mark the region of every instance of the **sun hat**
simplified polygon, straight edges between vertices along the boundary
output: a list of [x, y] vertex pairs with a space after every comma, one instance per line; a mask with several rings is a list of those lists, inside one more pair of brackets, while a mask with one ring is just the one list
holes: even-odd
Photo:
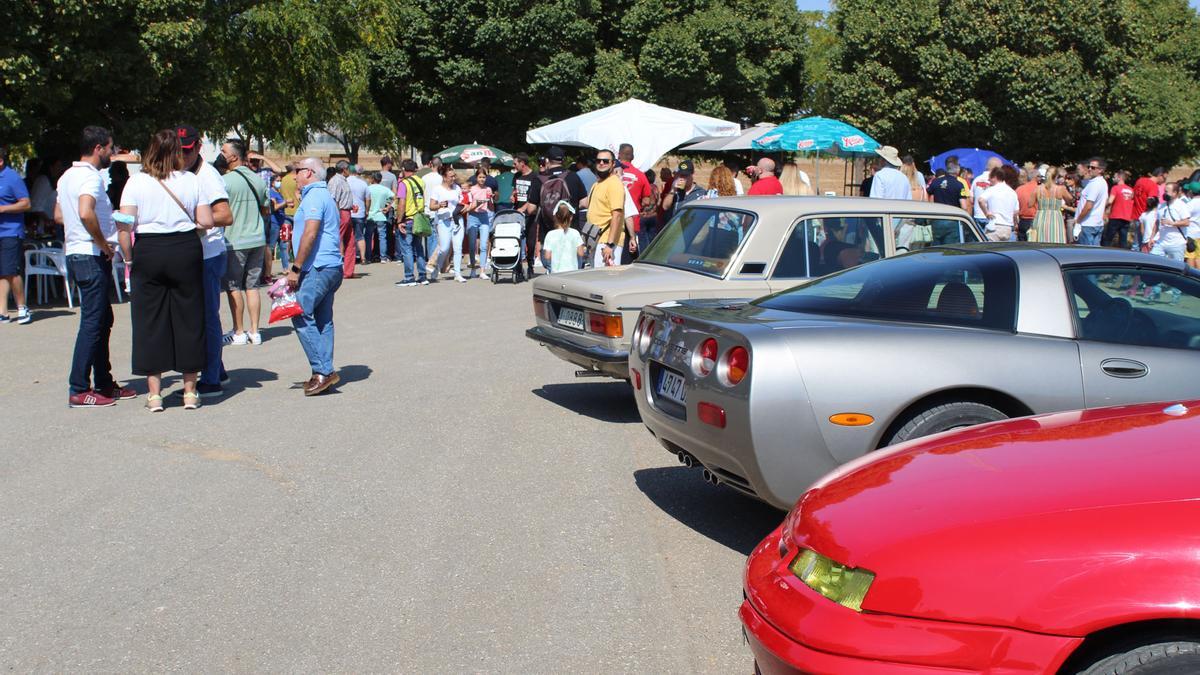
[[876, 149], [875, 152], [893, 166], [898, 167], [902, 165], [902, 162], [897, 149], [892, 146], [883, 146]]

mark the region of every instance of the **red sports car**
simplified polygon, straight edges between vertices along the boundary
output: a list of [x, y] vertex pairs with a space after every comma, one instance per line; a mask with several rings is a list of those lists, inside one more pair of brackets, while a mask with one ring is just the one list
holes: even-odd
[[932, 436], [869, 455], [828, 475], [803, 495], [781, 526], [755, 549], [748, 562], [740, 615], [760, 672], [869, 675], [977, 673], [1200, 674], [1200, 401], [1120, 407], [1016, 419]]

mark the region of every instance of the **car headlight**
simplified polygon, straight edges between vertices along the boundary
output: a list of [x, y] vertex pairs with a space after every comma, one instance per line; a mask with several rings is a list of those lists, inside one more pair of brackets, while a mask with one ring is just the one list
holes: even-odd
[[875, 577], [875, 573], [862, 569], [849, 567], [838, 563], [827, 557], [810, 550], [802, 550], [789, 567], [792, 572], [811, 589], [830, 600], [861, 613], [861, 604]]

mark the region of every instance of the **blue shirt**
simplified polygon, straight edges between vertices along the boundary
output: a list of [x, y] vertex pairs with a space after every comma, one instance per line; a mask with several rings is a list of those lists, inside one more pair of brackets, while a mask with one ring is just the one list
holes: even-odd
[[[24, 182], [16, 171], [9, 166], [5, 166], [0, 172], [0, 205], [11, 205], [16, 203], [20, 200], [29, 198], [28, 191]], [[0, 213], [0, 238], [24, 237], [24, 230], [25, 212]]]
[[[281, 208], [272, 210], [271, 215], [272, 223], [275, 228], [281, 226], [284, 221], [284, 216], [283, 207], [279, 207]], [[269, 199], [283, 203], [285, 200], [281, 193], [273, 187], [269, 187]]]
[[315, 248], [304, 263], [302, 271], [307, 272], [314, 268], [322, 268], [342, 265], [339, 230], [340, 222], [339, 212], [325, 181], [311, 183], [301, 190], [301, 200], [294, 218], [292, 245], [292, 254], [296, 255], [309, 220], [321, 220], [321, 230], [315, 241]]

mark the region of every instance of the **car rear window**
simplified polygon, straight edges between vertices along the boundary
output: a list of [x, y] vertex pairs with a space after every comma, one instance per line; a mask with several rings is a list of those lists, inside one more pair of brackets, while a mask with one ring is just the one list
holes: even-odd
[[668, 223], [639, 257], [639, 262], [657, 264], [719, 277], [723, 276], [731, 260], [750, 233], [755, 223], [755, 218], [751, 213], [706, 207], [682, 208]]
[[1015, 329], [1017, 298], [1017, 272], [1015, 264], [1005, 256], [983, 251], [963, 251], [955, 249], [932, 249], [874, 262], [817, 279], [786, 291], [755, 300], [753, 304], [772, 309], [794, 312], [949, 325], [1011, 331]]

